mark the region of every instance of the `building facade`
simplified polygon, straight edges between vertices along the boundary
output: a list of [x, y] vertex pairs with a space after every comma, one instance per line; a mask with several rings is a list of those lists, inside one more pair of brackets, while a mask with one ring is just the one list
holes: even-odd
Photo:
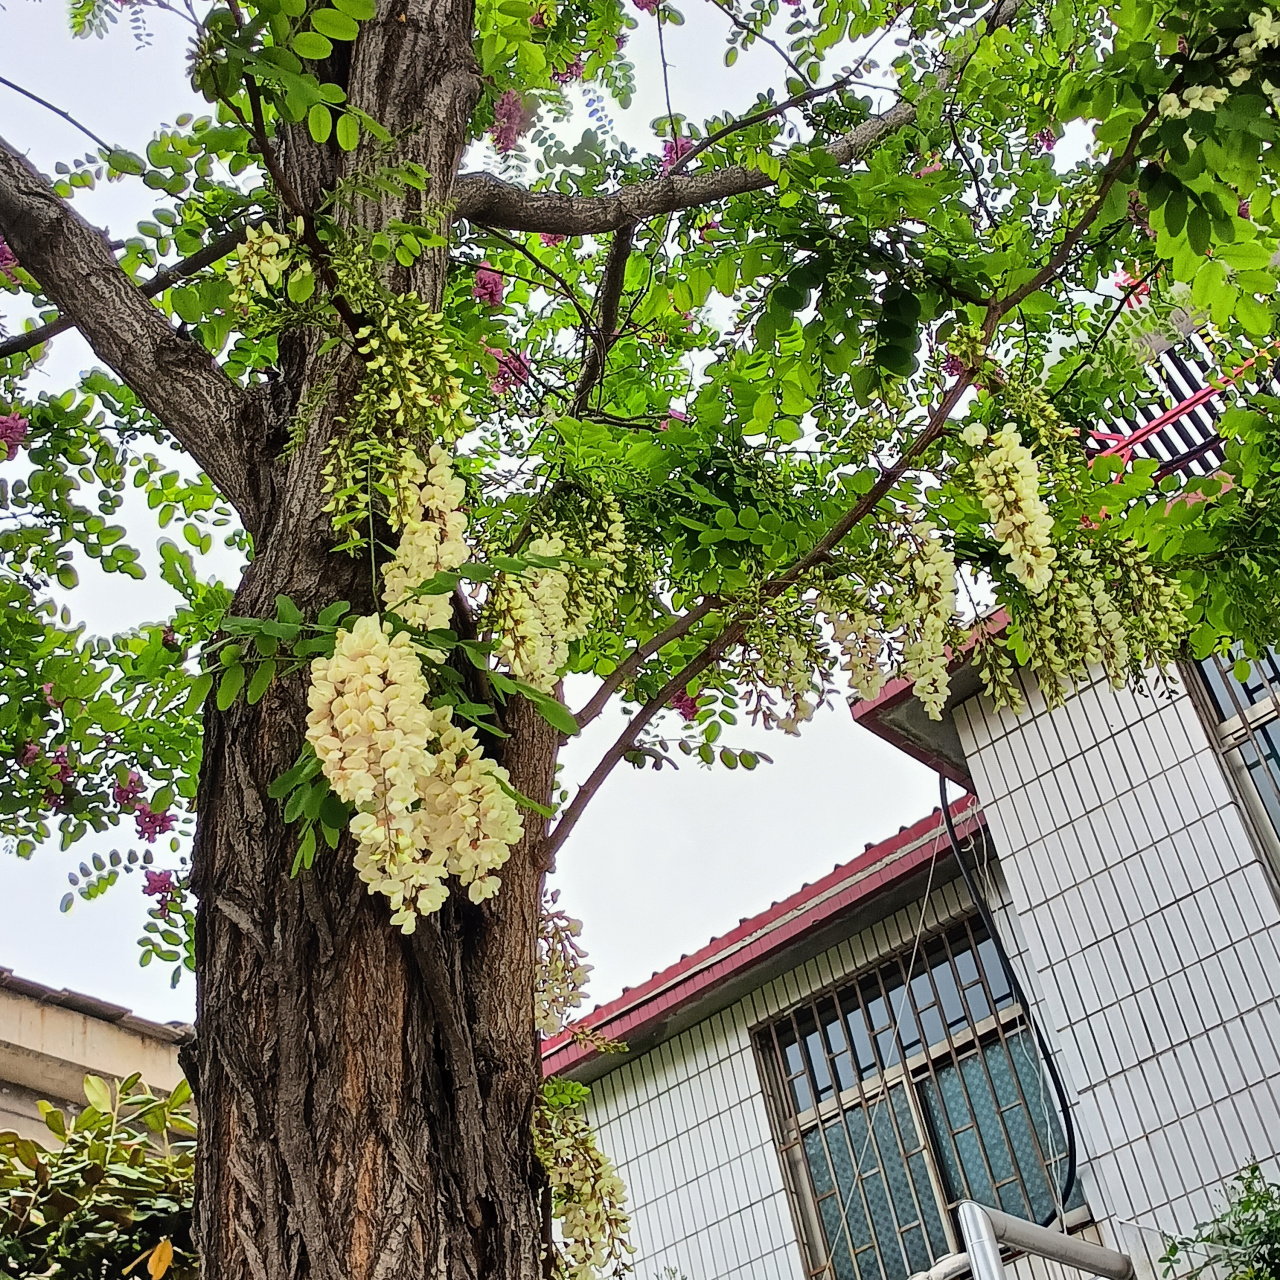
[[[1268, 661], [1239, 683], [1221, 663], [1191, 667], [1140, 692], [1092, 682], [1051, 711], [1028, 679], [1024, 712], [995, 711], [962, 665], [942, 725], [926, 720], [903, 682], [854, 709], [857, 720], [950, 778], [961, 849], [1030, 1007], [1020, 1005], [964, 882], [938, 811], [585, 1018], [593, 1028], [628, 1043], [628, 1053], [603, 1057], [566, 1038], [547, 1045], [546, 1067], [592, 1084], [591, 1119], [629, 1186], [638, 1277], [903, 1280], [959, 1248], [953, 1207], [967, 1197], [1029, 1219], [1064, 1218], [1068, 1227], [1131, 1255], [1142, 1280], [1154, 1280], [1166, 1238], [1208, 1218], [1232, 1175], [1254, 1162], [1280, 1173], [1280, 908], [1275, 887], [1280, 770], [1271, 732], [1280, 726], [1280, 672]], [[1069, 1117], [1064, 1118], [1028, 1019], [1034, 1014], [1066, 1089]], [[1068, 1136], [1077, 1145], [1078, 1177], [1064, 1200]], [[1042, 1277], [1057, 1265], [1022, 1259], [1017, 1268]]]
[[119, 1081], [137, 1072], [155, 1091], [171, 1092], [184, 1077], [178, 1062], [179, 1047], [193, 1032], [183, 1024], [160, 1024], [136, 1017], [127, 1009], [75, 992], [54, 989], [16, 977], [11, 970], [0, 968], [0, 1130], [10, 1130], [47, 1146], [54, 1140], [36, 1105], [42, 1100], [53, 1102], [70, 1115], [84, 1107], [83, 1080], [88, 1073]]

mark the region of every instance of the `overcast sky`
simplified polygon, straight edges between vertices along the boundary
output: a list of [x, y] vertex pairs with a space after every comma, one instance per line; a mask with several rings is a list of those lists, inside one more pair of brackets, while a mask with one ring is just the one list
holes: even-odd
[[[606, 1000], [739, 922], [920, 816], [936, 803], [936, 776], [855, 725], [842, 705], [816, 716], [799, 740], [749, 730], [734, 741], [769, 752], [776, 762], [749, 773], [697, 768], [638, 772], [624, 766], [610, 779], [560, 855], [556, 878], [565, 908], [585, 921], [584, 936], [593, 963], [592, 1002]], [[171, 992], [162, 968], [138, 969], [136, 943], [148, 904], [134, 879], [126, 879], [101, 899], [58, 913], [69, 870], [94, 849], [128, 848], [126, 827], [98, 843], [90, 840], [67, 855], [48, 849], [26, 863], [0, 854], [0, 963], [33, 980], [88, 992], [159, 1020], [191, 1018], [195, 991], [189, 978]], [[157, 125], [208, 107], [193, 96], [183, 74], [183, 33], [177, 20], [153, 14], [151, 47], [138, 48], [124, 21], [104, 40], [73, 41], [59, 0], [0, 2], [0, 73], [72, 113], [109, 141], [140, 153]], [[742, 110], [767, 83], [780, 84], [778, 56], [760, 46], [728, 72], [722, 62], [724, 21], [711, 7], [686, 0], [688, 23], [666, 33], [673, 109], [697, 120], [728, 108]], [[0, 134], [46, 170], [92, 145], [65, 122], [0, 85]], [[164, 589], [149, 584], [123, 593], [119, 576], [106, 583], [87, 574], [75, 605], [93, 631], [114, 632], [164, 612]], [[655, 22], [644, 14], [629, 49], [638, 70], [637, 104], [620, 119], [620, 131], [631, 144], [657, 150], [649, 121], [665, 110]], [[122, 237], [153, 208], [152, 193], [134, 181], [77, 198], [88, 217]], [[64, 389], [94, 358], [77, 336], [66, 335], [31, 386]], [[566, 773], [583, 776], [620, 722], [606, 716], [565, 751]]]

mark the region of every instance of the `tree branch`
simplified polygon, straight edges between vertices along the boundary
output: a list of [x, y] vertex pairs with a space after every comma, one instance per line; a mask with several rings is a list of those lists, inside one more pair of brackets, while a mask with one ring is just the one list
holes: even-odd
[[[483, 172], [460, 175], [453, 190], [455, 216], [509, 230], [571, 235], [600, 234], [660, 215], [709, 204], [771, 186], [774, 180], [758, 169], [737, 164], [694, 174], [669, 174], [601, 196], [574, 196], [551, 191], [531, 192]], [[886, 137], [916, 121], [917, 107], [901, 101], [881, 114], [870, 118], [827, 145], [826, 152], [838, 165], [855, 164]], [[984, 34], [1011, 23], [1029, 0], [999, 0], [982, 24]], [[952, 81], [954, 71], [949, 58], [944, 58], [936, 77], [935, 89], [942, 92]], [[802, 145], [794, 149], [801, 154], [810, 149]]]
[[27, 272], [34, 276], [62, 313], [85, 336], [96, 355], [138, 394], [143, 404], [157, 416], [237, 510], [247, 530], [257, 528], [260, 512], [249, 481], [260, 438], [265, 434], [261, 402], [226, 376], [206, 349], [176, 332], [162, 313], [149, 302], [118, 265], [104, 237], [58, 197], [34, 167], [0, 138], [0, 230]]
[[[179, 281], [197, 273], [230, 254], [244, 238], [247, 228], [261, 224], [264, 219], [259, 218], [239, 223], [190, 256], [159, 271], [149, 279], [138, 284], [138, 291], [145, 297], [154, 298]], [[70, 319], [60, 317], [52, 322], [0, 342], [0, 358], [18, 354], [39, 345], [74, 326]]]
[[[744, 638], [749, 618], [741, 613], [694, 658], [668, 680], [661, 690], [634, 716], [575, 795], [546, 839], [545, 860], [550, 863], [605, 780], [634, 744], [639, 734], [680, 689], [721, 659], [725, 653]], [[929, 421], [892, 466], [886, 469], [867, 493], [802, 556], [762, 587], [762, 597], [775, 597], [794, 584], [805, 571], [821, 561], [863, 519], [873, 511], [885, 495], [897, 484], [926, 450], [944, 433], [951, 412], [973, 380], [973, 371], [966, 371], [952, 384], [930, 416]]]
[[718, 596], [706, 596], [692, 609], [676, 618], [669, 626], [637, 647], [601, 684], [589, 702], [574, 717], [580, 730], [600, 715], [615, 692], [629, 679], [636, 675], [645, 661], [668, 644], [684, 635], [721, 603]]
[[586, 358], [570, 411], [575, 417], [583, 412], [593, 389], [603, 378], [609, 351], [617, 336], [616, 330], [628, 263], [634, 242], [635, 224], [629, 223], [618, 229], [614, 235], [605, 263], [596, 299], [596, 319], [593, 345]]

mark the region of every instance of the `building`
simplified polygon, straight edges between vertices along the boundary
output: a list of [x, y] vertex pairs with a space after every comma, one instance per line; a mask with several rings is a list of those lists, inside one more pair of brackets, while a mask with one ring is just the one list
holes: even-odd
[[[1141, 1280], [1157, 1276], [1166, 1233], [1185, 1232], [1210, 1216], [1228, 1178], [1255, 1160], [1276, 1177], [1280, 1152], [1280, 668], [1273, 655], [1241, 683], [1216, 659], [1135, 692], [1095, 680], [1052, 711], [1028, 678], [1024, 712], [996, 711], [961, 664], [942, 724], [928, 721], [903, 681], [853, 709], [858, 723], [921, 759], [968, 794], [952, 804], [966, 858], [1032, 1008], [1021, 1008], [964, 882], [938, 810], [584, 1018], [589, 1027], [628, 1044], [627, 1054], [602, 1055], [564, 1035], [545, 1046], [545, 1068], [591, 1083], [590, 1118], [629, 1186], [637, 1276], [650, 1280], [672, 1273], [694, 1280], [903, 1280], [959, 1247], [953, 1208], [966, 1197], [1036, 1220], [1062, 1210], [1068, 1226], [1131, 1256]], [[1156, 456], [1172, 471], [1211, 465], [1212, 397], [1201, 388], [1143, 427], [1102, 440], [1109, 451]], [[1068, 1096], [1069, 1124], [1064, 1122], [1027, 1017], [1038, 1020]], [[1078, 1144], [1079, 1184], [1060, 1205], [1069, 1133]], [[1021, 1259], [1024, 1277], [1058, 1271], [1057, 1264]]]
[[47, 1099], [73, 1115], [85, 1105], [83, 1082], [88, 1073], [108, 1079], [124, 1079], [138, 1071], [153, 1089], [169, 1093], [183, 1078], [178, 1062], [178, 1048], [191, 1035], [191, 1028], [180, 1024], [159, 1024], [136, 1017], [124, 1008], [71, 991], [56, 990], [16, 977], [10, 969], [0, 968], [0, 1130], [11, 1130], [49, 1146], [53, 1139], [39, 1112], [36, 1102]]

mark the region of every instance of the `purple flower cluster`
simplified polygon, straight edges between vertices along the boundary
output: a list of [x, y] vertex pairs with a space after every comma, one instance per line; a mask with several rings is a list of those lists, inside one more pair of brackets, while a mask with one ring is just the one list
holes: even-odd
[[485, 351], [495, 359], [498, 367], [496, 371], [490, 378], [490, 386], [496, 394], [503, 395], [527, 383], [531, 370], [527, 360], [521, 353], [513, 351], [505, 351], [485, 346]]
[[0, 236], [0, 273], [7, 277], [11, 282], [16, 282], [16, 270], [19, 265], [18, 259], [6, 242]]
[[130, 771], [124, 784], [117, 780], [113, 786], [112, 794], [115, 803], [121, 808], [127, 810], [132, 810], [137, 802], [143, 790], [143, 783], [137, 771]]
[[584, 73], [584, 65], [582, 59], [579, 55], [562, 70], [552, 73], [552, 78], [555, 83], [563, 85], [581, 79]]
[[525, 108], [521, 94], [516, 89], [509, 89], [501, 95], [494, 107], [495, 123], [490, 131], [496, 152], [504, 154], [514, 149], [521, 135], [528, 130], [531, 119]]
[[486, 261], [477, 269], [472, 292], [474, 297], [489, 306], [500, 306], [503, 300], [504, 288], [503, 276], [492, 268]]
[[58, 767], [55, 774], [56, 779], [63, 784], [69, 783], [74, 775], [74, 770], [68, 760], [68, 748], [64, 745], [55, 749], [51, 758]]
[[694, 144], [691, 139], [679, 137], [671, 139], [666, 139], [663, 146], [662, 169], [664, 173], [668, 172], [693, 149]]
[[1047, 127], [1034, 134], [1034, 141], [1043, 153], [1048, 153], [1053, 151], [1057, 140], [1055, 132], [1052, 128]]
[[16, 414], [0, 416], [0, 447], [5, 450], [5, 461], [12, 461], [17, 456], [20, 447], [26, 439], [28, 428], [28, 420]]
[[18, 757], [19, 763], [24, 767], [28, 767], [40, 759], [42, 752], [40, 744], [33, 742], [29, 742], [24, 745]]
[[562, 234], [541, 232], [539, 236], [541, 243], [547, 247], [554, 247], [564, 242], [568, 237]]
[[965, 361], [956, 354], [947, 354], [942, 363], [942, 370], [947, 376], [956, 377], [964, 373], [967, 368]]
[[669, 705], [679, 713], [687, 723], [695, 720], [698, 710], [698, 704], [697, 699], [689, 695], [687, 691], [681, 690], [671, 697]]
[[159, 813], [153, 812], [146, 801], [139, 801], [134, 812], [137, 830], [139, 837], [149, 843], [154, 843], [158, 836], [171, 831], [175, 822], [174, 816], [166, 810]]
[[643, 12], [649, 13], [653, 13], [657, 11], [660, 5], [661, 0], [632, 0], [636, 8]]
[[167, 896], [176, 890], [171, 869], [158, 872], [147, 869], [144, 873], [145, 882], [143, 889], [144, 894], [151, 896]]

